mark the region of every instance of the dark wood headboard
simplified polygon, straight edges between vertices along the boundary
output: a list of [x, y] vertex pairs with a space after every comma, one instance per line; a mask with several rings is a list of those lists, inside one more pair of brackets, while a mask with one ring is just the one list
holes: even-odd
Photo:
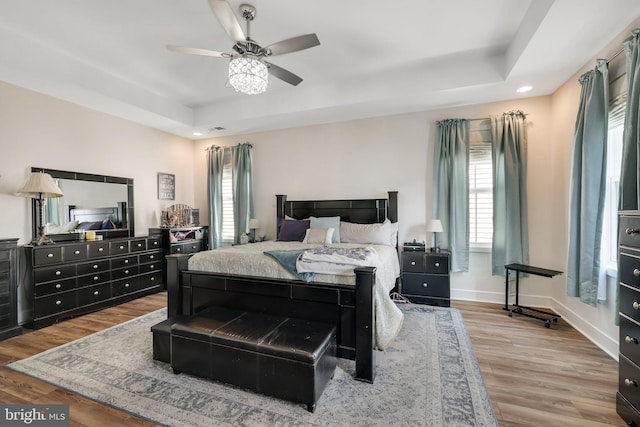
[[76, 220], [80, 222], [91, 222], [102, 221], [108, 218], [119, 228], [127, 228], [126, 217], [126, 205], [124, 202], [115, 207], [93, 208], [77, 208], [74, 206], [69, 206], [69, 220], [72, 221]]
[[287, 216], [297, 219], [307, 218], [311, 216], [319, 217], [338, 216], [349, 222], [360, 223], [383, 223], [387, 218], [392, 222], [398, 222], [398, 191], [390, 191], [388, 194], [388, 199], [362, 199], [340, 200], [315, 200], [287, 201], [287, 195], [276, 195], [277, 201], [277, 217], [280, 218]]

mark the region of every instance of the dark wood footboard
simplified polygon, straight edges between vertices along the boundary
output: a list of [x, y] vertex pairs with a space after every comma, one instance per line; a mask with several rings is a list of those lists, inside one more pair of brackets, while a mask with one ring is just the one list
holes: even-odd
[[168, 316], [191, 315], [211, 306], [219, 306], [280, 315], [324, 322], [335, 325], [337, 333], [337, 353], [340, 358], [355, 359], [356, 367], [355, 379], [373, 383], [375, 376], [374, 329], [374, 317], [375, 267], [364, 267], [355, 269], [356, 277], [356, 286], [294, 281], [247, 276], [241, 276], [188, 270], [188, 259], [191, 255], [169, 255], [167, 261]]

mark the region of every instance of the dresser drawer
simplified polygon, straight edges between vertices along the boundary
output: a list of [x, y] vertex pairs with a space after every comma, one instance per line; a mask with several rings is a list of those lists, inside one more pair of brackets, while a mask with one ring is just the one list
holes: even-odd
[[63, 261], [68, 262], [79, 261], [84, 260], [88, 258], [88, 253], [87, 244], [73, 244], [75, 245], [64, 246], [62, 249], [63, 257]]
[[105, 260], [96, 261], [87, 263], [78, 264], [77, 269], [77, 275], [83, 275], [90, 274], [98, 272], [106, 271], [110, 269], [109, 260], [105, 259]]
[[625, 399], [635, 407], [640, 407], [640, 368], [623, 355], [619, 355], [619, 380], [618, 389]]
[[120, 269], [114, 270], [112, 270], [111, 275], [113, 280], [116, 280], [128, 277], [131, 277], [136, 275], [139, 274], [139, 266], [137, 265], [133, 265], [128, 267]]
[[428, 296], [434, 297], [449, 298], [450, 294], [449, 285], [449, 276], [434, 275], [418, 274], [406, 273], [402, 275], [402, 294]]
[[34, 291], [35, 297], [45, 296], [51, 294], [69, 291], [76, 288], [76, 277], [68, 279], [55, 281], [36, 285]]
[[79, 276], [77, 280], [77, 287], [80, 288], [90, 286], [101, 283], [108, 282], [112, 279], [109, 271], [104, 272], [100, 272], [88, 275], [83, 276]]
[[628, 252], [621, 252], [619, 256], [619, 275], [620, 281], [624, 283], [635, 287], [640, 289], [640, 258]]
[[125, 254], [129, 253], [129, 242], [127, 241], [120, 241], [118, 242], [109, 242], [110, 254], [110, 255], [114, 255]]
[[138, 252], [147, 250], [147, 240], [146, 238], [143, 238], [139, 239], [132, 239], [130, 242], [130, 252]]
[[130, 267], [138, 264], [138, 256], [134, 255], [126, 257], [123, 257], [111, 259], [111, 268], [113, 269], [117, 269], [121, 268]]
[[44, 248], [33, 248], [33, 265], [35, 267], [49, 264], [58, 263], [62, 261], [62, 247], [48, 247]]
[[621, 314], [620, 318], [619, 337], [619, 351], [631, 360], [640, 361], [640, 324], [637, 323], [629, 319], [625, 316]]
[[162, 237], [160, 236], [151, 236], [147, 238], [147, 249], [151, 250], [154, 249], [160, 249], [162, 246]]
[[34, 271], [34, 276], [35, 284], [56, 280], [61, 280], [74, 277], [76, 276], [76, 265], [64, 265], [62, 266], [51, 267], [36, 269]]
[[36, 298], [34, 302], [34, 313], [36, 313], [38, 318], [58, 313], [72, 309], [76, 307], [76, 291], [70, 291], [49, 296]]
[[429, 273], [440, 274], [448, 274], [449, 270], [448, 260], [448, 256], [440, 256], [429, 254], [425, 254], [425, 272]]
[[621, 284], [619, 286], [620, 293], [619, 298], [619, 308], [620, 312], [635, 321], [640, 323], [640, 292], [634, 288]]
[[158, 286], [162, 286], [164, 284], [163, 275], [162, 271], [161, 271], [150, 274], [138, 276], [139, 283], [140, 289], [145, 289]]
[[159, 251], [150, 253], [144, 254], [139, 255], [139, 260], [140, 264], [145, 263], [162, 261], [163, 260], [163, 256], [162, 251]]
[[80, 306], [86, 305], [106, 300], [111, 298], [111, 283], [101, 284], [101, 285], [86, 287], [78, 290], [78, 302]]
[[202, 244], [202, 240], [198, 240], [194, 241], [188, 242], [182, 244], [183, 248], [183, 253], [189, 254], [190, 253], [196, 253], [202, 250], [203, 246]]
[[88, 258], [94, 258], [105, 257], [109, 255], [109, 242], [91, 242], [88, 247]]
[[619, 221], [619, 244], [624, 246], [628, 246], [640, 248], [640, 216], [620, 216]]
[[143, 274], [155, 271], [160, 271], [162, 270], [164, 266], [162, 261], [157, 261], [155, 262], [147, 263], [139, 265], [139, 271], [142, 275]]
[[403, 252], [402, 257], [402, 268], [403, 272], [425, 273], [425, 266], [424, 261], [425, 257], [424, 252]]

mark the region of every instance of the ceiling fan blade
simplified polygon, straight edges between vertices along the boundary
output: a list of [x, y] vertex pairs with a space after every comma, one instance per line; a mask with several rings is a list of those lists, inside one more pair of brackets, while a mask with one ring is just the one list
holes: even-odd
[[246, 37], [230, 5], [225, 0], [209, 0], [209, 4], [211, 9], [230, 39], [237, 43], [238, 42], [246, 41]]
[[205, 49], [184, 47], [180, 46], [172, 45], [166, 45], [167, 49], [171, 51], [181, 53], [207, 56], [228, 58], [233, 55], [227, 53], [216, 51], [209, 50]]
[[263, 61], [267, 64], [269, 73], [275, 77], [280, 79], [287, 83], [292, 84], [290, 85], [297, 86], [303, 79], [289, 71], [266, 61]]
[[267, 55], [279, 55], [289, 53], [314, 47], [320, 44], [319, 40], [314, 32], [313, 33], [284, 40], [270, 45], [265, 48]]

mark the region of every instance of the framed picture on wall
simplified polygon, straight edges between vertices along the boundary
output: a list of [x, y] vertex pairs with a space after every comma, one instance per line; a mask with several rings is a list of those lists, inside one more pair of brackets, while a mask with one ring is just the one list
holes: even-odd
[[166, 173], [157, 173], [158, 185], [158, 200], [175, 200], [175, 175]]

